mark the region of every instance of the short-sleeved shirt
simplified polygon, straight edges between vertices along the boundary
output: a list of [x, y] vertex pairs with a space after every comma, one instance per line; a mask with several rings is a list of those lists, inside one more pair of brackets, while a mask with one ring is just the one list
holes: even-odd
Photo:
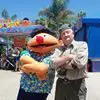
[[[52, 87], [50, 83], [49, 79], [43, 80], [39, 80], [34, 72], [34, 74], [27, 74], [23, 72], [21, 78], [20, 82], [21, 88], [25, 90], [27, 92], [42, 93], [50, 93]], [[29, 51], [26, 50], [22, 52], [21, 55], [21, 56], [25, 55], [23, 56], [27, 55], [32, 57], [36, 60], [40, 62], [42, 61], [47, 64], [51, 63], [50, 62], [50, 56], [51, 54], [46, 55], [42, 56], [38, 55], [39, 54], [29, 52]]]

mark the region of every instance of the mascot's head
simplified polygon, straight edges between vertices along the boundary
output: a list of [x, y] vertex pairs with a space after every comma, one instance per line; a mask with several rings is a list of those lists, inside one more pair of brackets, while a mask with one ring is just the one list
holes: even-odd
[[45, 54], [53, 50], [53, 49], [62, 45], [62, 41], [57, 39], [56, 36], [56, 34], [54, 32], [47, 28], [43, 26], [39, 28], [35, 28], [31, 34], [32, 39], [29, 40], [27, 44], [28, 48], [32, 51], [40, 54]]

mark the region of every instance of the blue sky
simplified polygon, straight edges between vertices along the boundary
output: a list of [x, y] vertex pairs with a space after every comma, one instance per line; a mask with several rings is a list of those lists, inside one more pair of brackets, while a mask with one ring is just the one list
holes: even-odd
[[92, 18], [100, 18], [100, 0], [70, 0], [68, 7], [69, 8], [73, 11], [76, 12], [78, 12], [82, 10], [82, 11], [86, 12], [87, 16], [87, 17]]
[[[21, 18], [27, 17], [31, 20], [34, 20], [38, 18], [38, 13], [41, 9], [46, 8], [51, 5], [52, 0], [0, 0], [0, 14], [2, 10], [2, 9], [6, 8], [8, 11], [11, 17], [14, 13], [15, 14], [18, 16], [18, 19], [23, 19]], [[72, 10], [72, 11], [76, 13], [82, 10], [83, 11], [87, 13], [87, 17], [89, 17], [94, 18], [92, 17], [99, 18], [100, 16], [100, 0], [70, 0], [69, 5], [68, 3], [68, 8]], [[1, 18], [1, 14], [0, 16]]]

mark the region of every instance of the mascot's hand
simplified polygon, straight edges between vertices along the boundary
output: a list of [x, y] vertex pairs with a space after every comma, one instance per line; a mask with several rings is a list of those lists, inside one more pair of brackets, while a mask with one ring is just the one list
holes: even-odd
[[40, 80], [46, 80], [47, 78], [47, 73], [43, 74], [39, 73], [36, 73], [37, 78]]
[[28, 56], [24, 55], [26, 56], [21, 56], [20, 60], [21, 64], [21, 65], [20, 69], [27, 74], [31, 74], [29, 73], [31, 72], [24, 67], [23, 66], [23, 65], [28, 64], [34, 63], [35, 61], [32, 57]]
[[28, 74], [30, 74], [30, 71], [29, 71], [22, 66], [21, 67], [20, 69], [25, 73]]
[[38, 62], [31, 57], [29, 56], [24, 55], [26, 56], [21, 56], [20, 61], [22, 64], [31, 64], [36, 62]]

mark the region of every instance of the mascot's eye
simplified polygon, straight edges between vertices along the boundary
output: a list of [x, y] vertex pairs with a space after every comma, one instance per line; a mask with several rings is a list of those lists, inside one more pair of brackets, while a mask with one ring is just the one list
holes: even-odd
[[43, 36], [46, 37], [46, 35]]

